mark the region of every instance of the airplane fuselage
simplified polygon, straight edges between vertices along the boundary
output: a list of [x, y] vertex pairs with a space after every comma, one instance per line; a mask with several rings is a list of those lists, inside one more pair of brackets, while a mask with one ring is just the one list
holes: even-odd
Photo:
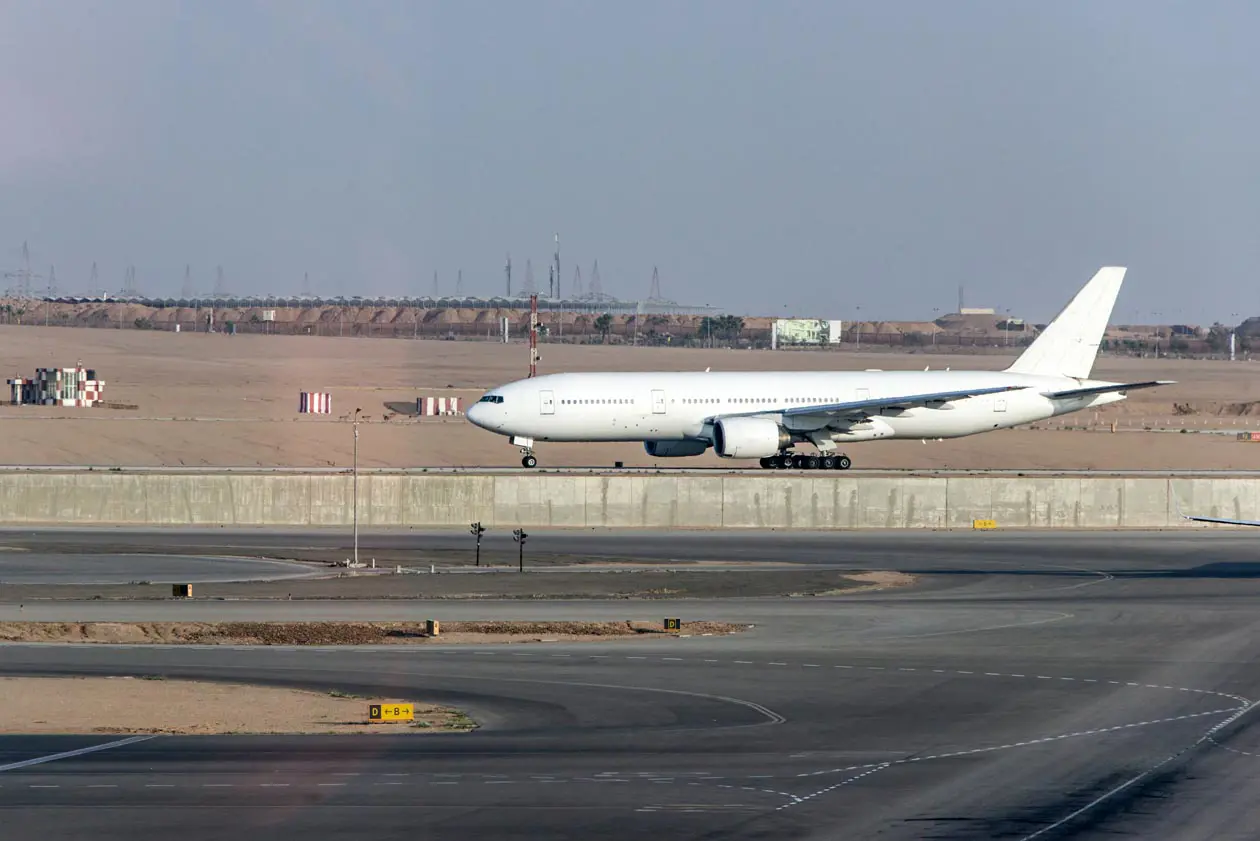
[[[712, 445], [714, 416], [743, 415], [776, 419], [787, 432], [803, 435], [825, 429], [829, 439], [840, 442], [908, 438], [954, 438], [1024, 424], [1125, 399], [1122, 394], [1110, 393], [1051, 400], [1042, 393], [1105, 384], [1100, 381], [989, 371], [845, 371], [841, 372], [659, 372], [550, 374], [516, 381], [489, 391], [486, 399], [470, 407], [468, 417], [476, 425], [505, 436], [552, 442], [607, 442], [704, 441]], [[1017, 390], [953, 400], [936, 407], [886, 408], [870, 411], [863, 420], [839, 423], [825, 413], [784, 415], [782, 410], [904, 395], [1014, 386]]]

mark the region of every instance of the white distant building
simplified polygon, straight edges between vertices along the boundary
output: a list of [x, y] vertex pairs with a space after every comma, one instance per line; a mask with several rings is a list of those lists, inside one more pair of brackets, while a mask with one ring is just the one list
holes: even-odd
[[771, 346], [776, 349], [780, 344], [789, 345], [818, 345], [839, 343], [842, 339], [842, 320], [810, 319], [776, 319], [772, 324]]

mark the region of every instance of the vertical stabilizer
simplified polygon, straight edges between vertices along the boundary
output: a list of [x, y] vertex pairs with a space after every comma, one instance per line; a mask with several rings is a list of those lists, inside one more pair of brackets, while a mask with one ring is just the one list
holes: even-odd
[[1007, 371], [1013, 373], [1069, 377], [1085, 379], [1089, 376], [1126, 272], [1126, 267], [1104, 267], [1086, 284]]

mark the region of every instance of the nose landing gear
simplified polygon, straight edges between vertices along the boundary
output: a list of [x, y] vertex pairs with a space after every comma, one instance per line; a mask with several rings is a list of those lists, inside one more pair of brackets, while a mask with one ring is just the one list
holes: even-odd
[[531, 453], [523, 456], [521, 462], [523, 467], [528, 468], [535, 468], [537, 465], [537, 458]]

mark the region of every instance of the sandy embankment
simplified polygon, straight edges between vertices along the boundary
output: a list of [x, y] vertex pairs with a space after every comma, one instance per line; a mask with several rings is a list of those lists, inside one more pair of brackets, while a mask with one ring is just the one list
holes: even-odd
[[[673, 636], [674, 632], [665, 632], [661, 622], [552, 622], [492, 621], [441, 623], [437, 637], [427, 635], [425, 623], [406, 622], [0, 622], [0, 642], [32, 642], [181, 645], [333, 645], [342, 646], [400, 644], [500, 643], [556, 641], [574, 642]], [[747, 628], [743, 625], [711, 622], [683, 622], [679, 635], [728, 634]]]
[[[360, 698], [333, 691], [323, 692], [271, 687], [152, 678], [114, 677], [0, 677], [0, 734], [96, 733], [101, 734], [241, 734], [454, 732], [474, 729], [476, 724], [459, 711], [399, 698]], [[414, 703], [414, 722], [368, 723], [369, 704], [392, 702]]]

